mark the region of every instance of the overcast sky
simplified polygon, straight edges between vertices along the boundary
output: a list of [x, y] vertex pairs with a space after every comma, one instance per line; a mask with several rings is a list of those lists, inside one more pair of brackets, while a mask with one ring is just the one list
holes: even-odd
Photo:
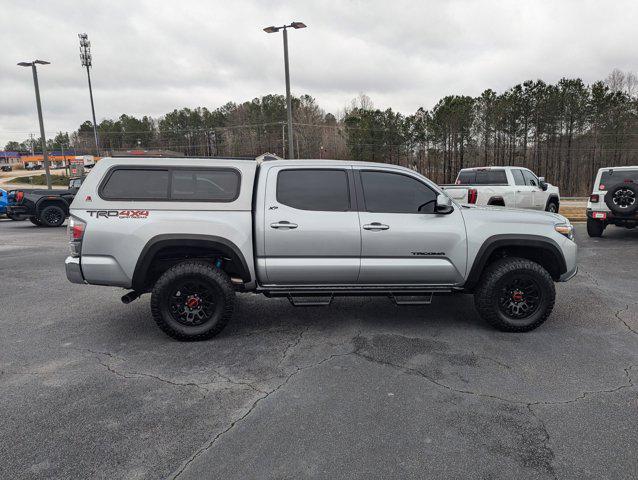
[[53, 63], [38, 69], [47, 136], [58, 131], [72, 131], [91, 116], [87, 83], [78, 55], [78, 32], [89, 33], [93, 56], [92, 78], [98, 121], [122, 114], [159, 116], [176, 108], [203, 106], [213, 109], [229, 101], [241, 102], [268, 93], [284, 93], [282, 35], [263, 33], [262, 27], [303, 20], [309, 28], [289, 32], [292, 89], [294, 94], [310, 93], [326, 111], [336, 112], [361, 92], [368, 94], [377, 108], [391, 107], [404, 113], [412, 113], [419, 107], [431, 108], [445, 94], [477, 95], [487, 87], [501, 91], [523, 80], [540, 78], [552, 83], [564, 76], [582, 78], [588, 83], [605, 77], [614, 68], [636, 71], [638, 1], [397, 1], [298, 1], [280, 2], [254, 1], [149, 1], [0, 1], [3, 22], [0, 31], [0, 148], [10, 139], [22, 140], [38, 129], [31, 71], [15, 63], [40, 58]]

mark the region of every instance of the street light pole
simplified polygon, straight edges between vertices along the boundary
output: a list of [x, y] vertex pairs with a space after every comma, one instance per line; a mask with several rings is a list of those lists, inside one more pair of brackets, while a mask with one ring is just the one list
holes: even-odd
[[293, 22], [289, 25], [286, 25], [279, 27], [270, 26], [263, 29], [266, 33], [274, 33], [283, 29], [284, 60], [285, 68], [286, 99], [287, 107], [288, 139], [289, 148], [288, 149], [288, 158], [294, 158], [293, 124], [292, 123], [292, 105], [290, 89], [289, 61], [288, 50], [288, 44], [287, 29], [291, 27], [297, 29], [306, 28], [305, 24], [301, 22]]
[[289, 64], [288, 51], [287, 28], [284, 27], [283, 32], [284, 57], [285, 69], [286, 98], [287, 106], [288, 137], [289, 141], [289, 158], [294, 158], [293, 137], [292, 114], [292, 108], [290, 86]]
[[90, 49], [90, 42], [86, 33], [78, 34], [80, 41], [80, 55], [82, 66], [86, 67], [88, 82], [92, 114], [94, 137], [96, 148], [96, 156], [100, 154], [96, 119], [92, 91], [92, 87], [90, 75], [90, 68], [92, 65], [92, 57]]
[[17, 64], [20, 66], [27, 67], [31, 66], [32, 70], [35, 92], [38, 115], [41, 138], [41, 143], [43, 155], [43, 162], [45, 170], [47, 189], [52, 189], [52, 184], [51, 179], [49, 162], [46, 141], [40, 96], [36, 64], [46, 65], [51, 63], [50, 62], [39, 60], [35, 60], [32, 62], [21, 62]]

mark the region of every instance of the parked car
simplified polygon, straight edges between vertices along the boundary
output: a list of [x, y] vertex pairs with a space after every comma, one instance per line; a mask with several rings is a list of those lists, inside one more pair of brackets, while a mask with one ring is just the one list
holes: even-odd
[[42, 164], [35, 162], [27, 162], [27, 163], [25, 166], [25, 170], [39, 170], [43, 168]]
[[573, 226], [565, 217], [544, 212], [499, 210], [456, 204], [434, 183], [412, 170], [393, 165], [323, 160], [264, 161], [179, 158], [106, 158], [98, 162], [71, 203], [69, 227], [71, 255], [65, 260], [67, 278], [72, 282], [116, 286], [132, 290], [121, 298], [126, 304], [145, 292], [151, 292], [151, 314], [164, 333], [181, 340], [207, 339], [219, 333], [232, 317], [236, 290], [288, 298], [295, 305], [327, 304], [337, 295], [386, 295], [399, 304], [424, 304], [440, 293], [473, 293], [478, 314], [499, 330], [522, 332], [541, 326], [551, 313], [555, 298], [554, 282], [569, 280], [577, 271]]
[[543, 210], [554, 213], [558, 213], [560, 204], [559, 188], [546, 182], [544, 177], [538, 177], [530, 169], [519, 167], [477, 167], [461, 169], [454, 185], [442, 185], [442, 187], [450, 197], [462, 203], [481, 205], [503, 206], [513, 208]]
[[11, 172], [13, 169], [11, 165], [7, 164], [2, 164], [4, 165], [0, 165], [0, 171], [7, 172]]
[[587, 206], [587, 231], [590, 237], [601, 237], [607, 225], [614, 225], [629, 228], [635, 228], [638, 224], [638, 166], [624, 166], [622, 167], [607, 167], [599, 169], [595, 178], [592, 191]]
[[7, 210], [9, 206], [14, 204], [14, 200], [15, 196], [13, 191], [7, 191], [0, 188], [0, 216], [4, 215], [13, 220], [18, 221], [23, 221], [28, 217], [14, 214], [10, 214]]
[[78, 177], [69, 179], [69, 185], [67, 190], [34, 190], [27, 192], [19, 190], [15, 191], [15, 204], [8, 206], [7, 211], [9, 215], [20, 216], [29, 219], [35, 226], [56, 227], [61, 226], [69, 214], [69, 207], [82, 182], [82, 178]]

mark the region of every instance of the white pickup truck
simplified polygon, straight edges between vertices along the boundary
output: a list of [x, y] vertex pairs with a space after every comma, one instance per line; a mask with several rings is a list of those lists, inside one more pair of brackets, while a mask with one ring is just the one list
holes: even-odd
[[537, 177], [531, 170], [520, 167], [477, 167], [460, 170], [454, 185], [445, 185], [441, 186], [451, 198], [461, 203], [484, 205], [503, 206], [513, 208], [543, 210], [554, 213], [558, 213], [560, 202], [559, 188], [544, 181], [544, 177]]

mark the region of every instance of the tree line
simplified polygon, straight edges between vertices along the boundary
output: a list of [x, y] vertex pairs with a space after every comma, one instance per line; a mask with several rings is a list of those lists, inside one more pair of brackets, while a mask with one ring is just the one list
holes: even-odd
[[[390, 109], [377, 109], [366, 95], [361, 95], [337, 115], [326, 113], [309, 94], [293, 98], [293, 114], [295, 153], [296, 158], [331, 158], [386, 162], [410, 167], [441, 183], [453, 182], [459, 169], [474, 166], [516, 165], [528, 167], [560, 187], [564, 195], [587, 195], [596, 170], [601, 167], [638, 164], [638, 78], [615, 69], [606, 79], [587, 85], [580, 79], [563, 78], [555, 84], [529, 80], [500, 93], [488, 88], [478, 96], [448, 95], [439, 100], [431, 110], [420, 108], [409, 116]], [[286, 103], [283, 95], [266, 95], [243, 103], [228, 103], [213, 110], [204, 107], [176, 109], [158, 118], [122, 115], [117, 119], [104, 119], [97, 125], [101, 149], [106, 152], [139, 148], [171, 150], [188, 155], [229, 156], [255, 156], [268, 151], [287, 157]], [[49, 142], [49, 147], [58, 150], [62, 147], [85, 151], [94, 150], [92, 122], [86, 121], [72, 134], [61, 132]], [[29, 149], [29, 143], [9, 142], [7, 150]]]

